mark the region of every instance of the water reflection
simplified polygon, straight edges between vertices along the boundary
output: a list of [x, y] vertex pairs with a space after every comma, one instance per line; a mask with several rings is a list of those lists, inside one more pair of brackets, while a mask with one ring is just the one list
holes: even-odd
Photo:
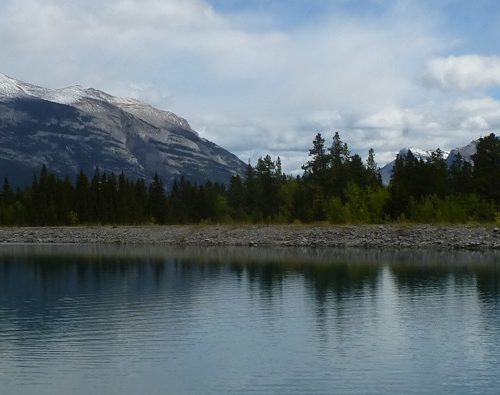
[[500, 263], [493, 265], [479, 265], [472, 269], [475, 276], [477, 288], [478, 288], [481, 298], [490, 299], [494, 299], [498, 304], [500, 289]]
[[89, 388], [108, 393], [174, 393], [233, 393], [237, 392], [288, 393], [364, 393], [368, 384], [372, 393], [402, 392], [409, 393], [427, 392], [456, 393], [465, 388], [467, 392], [492, 393], [498, 382], [500, 339], [500, 255], [496, 253], [454, 252], [391, 252], [359, 250], [164, 249], [160, 247], [88, 246], [3, 246], [0, 251], [0, 381], [8, 391], [23, 387], [22, 393], [87, 393]]
[[458, 288], [467, 288], [474, 284], [480, 295], [498, 297], [500, 273], [500, 254], [492, 252], [488, 253], [468, 252], [456, 252], [452, 254], [437, 253], [429, 254], [421, 254], [411, 258], [400, 254], [390, 266], [395, 282], [402, 292], [426, 292], [429, 288], [445, 290], [452, 285]]
[[38, 328], [45, 323], [55, 330], [63, 315], [70, 310], [60, 307], [70, 302], [75, 303], [84, 299], [86, 304], [99, 304], [100, 308], [112, 311], [121, 305], [126, 305], [128, 309], [142, 308], [149, 303], [181, 303], [183, 308], [188, 308], [191, 301], [198, 301], [199, 293], [215, 287], [227, 278], [234, 279], [239, 286], [246, 285], [250, 297], [258, 296], [261, 303], [271, 306], [285, 296], [284, 288], [287, 283], [303, 283], [302, 291], [315, 299], [313, 309], [317, 315], [318, 325], [324, 327], [326, 313], [334, 309], [338, 315], [353, 300], [361, 297], [374, 299], [380, 292], [384, 268], [390, 272], [390, 280], [401, 294], [445, 294], [451, 286], [457, 290], [477, 288], [479, 298], [497, 300], [500, 286], [500, 259], [498, 254], [469, 252], [449, 254], [441, 253], [380, 252], [353, 250], [310, 251], [306, 250], [212, 249], [165, 249], [154, 247], [142, 247], [138, 248], [94, 246], [75, 248], [60, 246], [17, 246], [0, 249], [0, 313], [16, 316], [15, 322], [21, 329]]

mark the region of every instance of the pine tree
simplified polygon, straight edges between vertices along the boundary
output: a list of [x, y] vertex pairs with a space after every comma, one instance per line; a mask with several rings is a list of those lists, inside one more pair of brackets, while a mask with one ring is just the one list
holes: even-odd
[[354, 154], [345, 165], [345, 171], [347, 174], [347, 184], [346, 186], [350, 183], [354, 184], [360, 187], [365, 187], [367, 179], [367, 171], [363, 164], [363, 162], [361, 158], [358, 154]]
[[302, 168], [305, 172], [305, 176], [310, 176], [314, 177], [319, 178], [323, 177], [328, 169], [329, 157], [326, 152], [325, 141], [320, 133], [318, 133], [313, 141], [313, 147], [309, 151], [309, 155], [311, 158]]
[[228, 203], [231, 209], [232, 213], [232, 217], [236, 220], [240, 221], [246, 219], [247, 215], [245, 211], [245, 188], [242, 180], [239, 174], [231, 177], [228, 191], [227, 195], [228, 199]]
[[103, 202], [103, 197], [101, 181], [102, 183], [102, 177], [99, 168], [96, 168], [94, 175], [90, 183], [89, 194], [90, 199], [89, 200], [90, 221], [96, 223], [102, 223], [104, 217]]
[[460, 153], [457, 153], [456, 157], [450, 166], [448, 174], [449, 174], [449, 180], [450, 192], [456, 194], [467, 194], [472, 193], [474, 185], [472, 165], [468, 162], [464, 160]]
[[134, 199], [136, 209], [132, 210], [131, 209], [134, 220], [132, 221], [135, 223], [140, 223], [149, 222], [148, 203], [148, 194], [146, 186], [144, 179], [141, 178], [136, 180], [133, 189], [133, 201]]
[[367, 175], [366, 185], [372, 188], [382, 188], [382, 181], [378, 166], [375, 160], [375, 153], [373, 148], [369, 148], [368, 155], [366, 163]]
[[423, 195], [435, 195], [441, 198], [445, 197], [448, 193], [448, 171], [446, 161], [444, 158], [444, 154], [442, 150], [438, 148], [437, 150], [431, 153], [431, 157], [426, 167], [428, 170], [426, 179], [424, 185], [426, 185], [425, 192]]
[[367, 168], [371, 173], [376, 174], [378, 170], [378, 168], [377, 164], [375, 160], [375, 156], [374, 149], [372, 148], [370, 148], [368, 152], [367, 162], [366, 164]]
[[338, 132], [335, 132], [330, 150], [331, 167], [338, 167], [344, 163], [347, 159], [349, 155], [349, 151], [347, 145], [342, 141]]
[[277, 167], [277, 162], [274, 162], [270, 156], [268, 154], [263, 158], [259, 158], [255, 170], [257, 181], [257, 195], [258, 205], [263, 216], [266, 220], [274, 218], [278, 216], [281, 203], [283, 199], [281, 195], [281, 181], [282, 183], [281, 164]]
[[164, 184], [156, 172], [149, 188], [149, 210], [152, 217], [155, 223], [159, 224], [163, 224], [166, 220], [167, 208], [167, 201], [165, 193]]
[[75, 205], [77, 217], [80, 224], [84, 224], [90, 222], [91, 210], [90, 191], [89, 182], [87, 177], [83, 171], [80, 171], [76, 179], [75, 194]]
[[330, 150], [330, 159], [331, 163], [329, 171], [330, 174], [328, 178], [324, 189], [326, 190], [325, 197], [327, 201], [332, 196], [344, 198], [344, 191], [351, 178], [349, 174], [350, 168], [349, 164], [350, 158], [350, 153], [347, 144], [342, 141], [338, 132], [335, 132]]
[[259, 208], [258, 201], [258, 187], [254, 168], [249, 161], [246, 168], [244, 183], [245, 195], [245, 208], [248, 216], [252, 218], [255, 221], [262, 219], [262, 214]]
[[415, 171], [418, 161], [409, 149], [405, 156], [398, 154], [396, 158], [391, 179], [389, 186], [389, 192], [388, 211], [390, 216], [394, 219], [398, 218], [402, 215], [406, 214], [409, 207], [410, 201], [413, 196], [412, 184], [415, 182]]
[[492, 132], [489, 136], [481, 138], [477, 145], [477, 151], [473, 158], [474, 163], [473, 174], [475, 190], [482, 198], [495, 201], [497, 205], [500, 204], [500, 141]]

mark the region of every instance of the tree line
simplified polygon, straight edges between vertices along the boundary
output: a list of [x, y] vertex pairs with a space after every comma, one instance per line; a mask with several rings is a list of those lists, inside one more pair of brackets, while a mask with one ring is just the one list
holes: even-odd
[[417, 158], [411, 151], [396, 158], [393, 174], [388, 188], [382, 184], [373, 149], [369, 150], [366, 162], [357, 154], [351, 154], [348, 146], [336, 132], [329, 145], [319, 132], [315, 137], [301, 176], [289, 176], [283, 173], [280, 157], [275, 160], [268, 155], [259, 158], [255, 166], [248, 164], [245, 174], [233, 176], [227, 185], [209, 182], [202, 185], [196, 185], [183, 178], [177, 179], [167, 191], [157, 174], [149, 184], [142, 179], [131, 180], [124, 175], [108, 174], [97, 169], [91, 179], [81, 171], [74, 181], [56, 176], [43, 166], [29, 187], [14, 189], [5, 178], [0, 194], [0, 225], [31, 225], [126, 224], [243, 223], [283, 223], [328, 221], [332, 223], [365, 223], [410, 222], [441, 223], [494, 222], [499, 220], [500, 194], [500, 140], [494, 134], [481, 138], [477, 145], [477, 152], [473, 157], [474, 166], [459, 155], [448, 166], [441, 150], [436, 150], [428, 160]]

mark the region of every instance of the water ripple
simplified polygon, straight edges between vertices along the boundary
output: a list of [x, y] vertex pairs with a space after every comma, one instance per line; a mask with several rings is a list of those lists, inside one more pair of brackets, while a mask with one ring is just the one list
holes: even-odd
[[377, 253], [373, 259], [365, 252], [338, 257], [314, 255], [314, 259], [267, 255], [260, 251], [256, 259], [246, 253], [224, 255], [223, 251], [211, 256], [186, 251], [137, 254], [102, 250], [83, 253], [66, 249], [59, 253], [52, 248], [49, 253], [27, 250], [0, 252], [0, 381], [3, 393], [42, 394], [62, 393], [161, 394], [227, 394], [434, 393], [496, 393], [500, 387], [500, 273], [498, 256], [453, 256], [453, 263], [442, 255], [425, 254], [425, 261], [412, 261], [405, 255]]

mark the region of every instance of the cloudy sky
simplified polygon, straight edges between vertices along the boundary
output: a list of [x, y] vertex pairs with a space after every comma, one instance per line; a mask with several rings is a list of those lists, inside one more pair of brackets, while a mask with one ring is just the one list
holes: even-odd
[[305, 159], [315, 133], [320, 132], [330, 141], [333, 131], [339, 131], [352, 150], [364, 156], [370, 147], [374, 147], [379, 164], [385, 164], [402, 147], [413, 146], [425, 149], [455, 148], [491, 131], [500, 132], [500, 3], [496, 0], [281, 0], [1, 0], [0, 5], [0, 72], [19, 79], [53, 88], [77, 84], [104, 90], [117, 95], [136, 97], [186, 118], [200, 134], [235, 153], [244, 161], [253, 160], [267, 153], [281, 156], [287, 171], [297, 171]]

